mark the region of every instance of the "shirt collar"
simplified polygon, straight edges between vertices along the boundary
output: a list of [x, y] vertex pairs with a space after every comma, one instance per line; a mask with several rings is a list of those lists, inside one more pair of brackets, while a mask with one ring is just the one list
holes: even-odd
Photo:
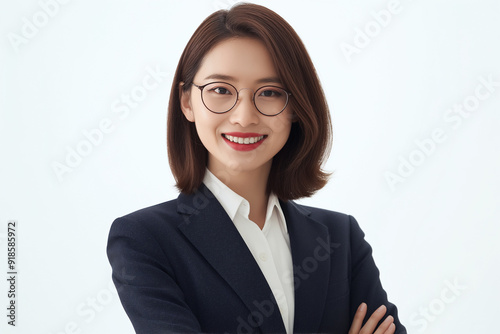
[[203, 182], [207, 187], [214, 195], [226, 212], [231, 219], [233, 220], [244, 198], [239, 195], [232, 190], [228, 187], [214, 175], [207, 168], [204, 177]]
[[272, 214], [274, 209], [276, 208], [276, 213], [282, 229], [284, 233], [288, 233], [285, 217], [281, 208], [278, 197], [273, 193], [271, 193], [269, 197], [265, 221], [268, 222], [271, 217]]
[[[249, 203], [246, 199], [236, 193], [227, 186], [207, 169], [204, 176], [203, 182], [214, 195], [231, 219], [233, 221], [243, 202]], [[276, 208], [276, 213], [281, 226], [285, 233], [288, 233], [284, 215], [280, 205], [278, 197], [272, 192], [269, 197], [266, 214], [265, 222], [268, 222], [273, 212], [274, 208]]]

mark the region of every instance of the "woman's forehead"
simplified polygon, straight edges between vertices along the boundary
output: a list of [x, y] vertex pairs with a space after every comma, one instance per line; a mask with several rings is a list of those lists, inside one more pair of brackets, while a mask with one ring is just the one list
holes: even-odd
[[237, 83], [241, 82], [264, 83], [279, 83], [279, 78], [270, 54], [263, 43], [257, 39], [245, 37], [246, 38], [232, 38], [219, 43], [206, 54], [202, 62], [199, 70], [195, 77], [198, 80], [216, 80], [227, 81]]

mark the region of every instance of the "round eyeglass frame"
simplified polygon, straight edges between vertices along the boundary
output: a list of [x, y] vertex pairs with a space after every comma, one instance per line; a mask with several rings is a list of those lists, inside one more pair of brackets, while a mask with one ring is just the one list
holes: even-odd
[[[239, 92], [245, 88], [243, 88], [239, 91], [237, 89], [234, 85], [223, 81], [214, 81], [216, 82], [211, 82], [204, 85], [197, 85], [192, 83], [193, 86], [197, 87], [200, 91], [202, 101], [205, 107], [211, 112], [217, 114], [223, 114], [228, 112], [232, 110], [236, 105], [239, 99]], [[285, 110], [288, 105], [290, 99], [289, 98], [292, 94], [287, 91], [281, 87], [272, 85], [265, 85], [260, 87], [254, 91], [252, 99], [254, 105], [258, 112], [263, 115], [268, 117], [277, 116]], [[234, 104], [228, 110], [220, 112], [214, 111], [207, 106], [204, 100], [203, 95], [203, 91], [206, 86], [216, 83], [222, 83], [233, 87], [236, 92], [236, 98]], [[286, 93], [286, 101], [284, 107], [280, 111], [276, 113], [271, 115], [263, 113], [257, 106], [255, 99], [256, 93], [260, 90], [266, 87], [270, 87], [277, 88], [281, 90]]]

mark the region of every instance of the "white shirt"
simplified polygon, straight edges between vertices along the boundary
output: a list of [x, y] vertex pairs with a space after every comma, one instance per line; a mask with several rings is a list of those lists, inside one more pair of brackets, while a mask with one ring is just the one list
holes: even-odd
[[203, 182], [214, 195], [230, 217], [264, 275], [277, 303], [288, 334], [293, 333], [294, 311], [294, 293], [293, 270], [289, 237], [284, 215], [280, 206], [277, 196], [273, 194], [269, 196], [264, 227], [260, 229], [258, 225], [249, 219], [250, 206], [248, 201], [233, 191], [207, 169]]

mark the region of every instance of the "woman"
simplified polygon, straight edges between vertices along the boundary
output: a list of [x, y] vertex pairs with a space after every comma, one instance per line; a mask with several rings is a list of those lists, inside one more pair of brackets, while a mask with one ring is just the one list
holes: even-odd
[[138, 333], [350, 333], [407, 333], [398, 320], [396, 307], [388, 301], [363, 233], [352, 216], [296, 204], [291, 200], [310, 195], [325, 185], [328, 175], [320, 169], [330, 145], [331, 129], [328, 107], [313, 65], [300, 39], [289, 25], [277, 14], [262, 6], [244, 4], [210, 15], [195, 32], [182, 54], [173, 82], [168, 115], [168, 149], [170, 165], [181, 194], [177, 199], [144, 209], [117, 219], [112, 225], [108, 245], [108, 256], [113, 269], [113, 278], [124, 307]]

